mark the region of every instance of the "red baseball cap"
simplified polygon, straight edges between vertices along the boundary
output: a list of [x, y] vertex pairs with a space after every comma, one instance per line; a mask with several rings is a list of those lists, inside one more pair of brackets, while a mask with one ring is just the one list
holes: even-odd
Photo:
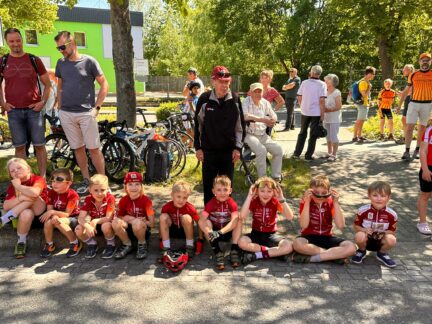
[[213, 70], [211, 76], [212, 79], [214, 80], [231, 81], [231, 74], [227, 68], [223, 66], [216, 66]]
[[134, 182], [138, 182], [142, 183], [143, 181], [143, 179], [141, 173], [137, 172], [128, 172], [125, 177], [124, 180], [124, 184], [126, 185], [127, 183]]
[[423, 53], [421, 54], [420, 54], [419, 58], [420, 60], [424, 58], [428, 58], [431, 59], [431, 54], [429, 53]]

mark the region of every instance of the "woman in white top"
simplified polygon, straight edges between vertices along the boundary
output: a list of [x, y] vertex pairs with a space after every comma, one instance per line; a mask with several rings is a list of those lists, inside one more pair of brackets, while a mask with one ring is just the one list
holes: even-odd
[[336, 74], [328, 74], [324, 79], [327, 86], [327, 97], [325, 101], [324, 127], [326, 128], [327, 132], [328, 160], [331, 161], [335, 161], [337, 158], [337, 153], [339, 142], [338, 135], [340, 124], [342, 120], [341, 106], [342, 108], [341, 92], [336, 88], [340, 82]]

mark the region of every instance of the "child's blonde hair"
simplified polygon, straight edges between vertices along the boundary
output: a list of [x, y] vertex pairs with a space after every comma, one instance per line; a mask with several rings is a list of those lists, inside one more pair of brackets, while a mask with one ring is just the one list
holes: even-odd
[[58, 175], [64, 175], [67, 181], [73, 181], [73, 171], [68, 168], [58, 168], [51, 173], [51, 177], [54, 177]]
[[216, 177], [215, 178], [213, 182], [213, 189], [216, 185], [220, 185], [224, 187], [231, 187], [231, 181], [229, 177], [225, 175], [221, 175]]
[[19, 158], [14, 157], [9, 160], [8, 161], [6, 165], [6, 170], [10, 177], [10, 172], [9, 170], [10, 166], [12, 163], [16, 163], [21, 165], [27, 168], [31, 174], [31, 168], [27, 161], [25, 159]]
[[393, 84], [393, 80], [389, 78], [387, 79], [385, 79], [383, 83], [385, 84], [388, 83], [390, 84], [390, 88]]
[[328, 177], [324, 175], [318, 175], [314, 177], [310, 180], [309, 188], [316, 187], [320, 187], [324, 188], [328, 190], [330, 189], [330, 182]]
[[94, 174], [89, 180], [89, 187], [93, 186], [94, 185], [100, 185], [108, 187], [109, 185], [108, 177], [106, 175], [98, 174]]
[[390, 184], [384, 181], [373, 181], [368, 187], [368, 195], [369, 195], [375, 192], [382, 194], [384, 194], [390, 196], [391, 194], [391, 188]]
[[174, 184], [172, 188], [172, 193], [184, 192], [189, 196], [191, 192], [191, 187], [189, 183], [183, 180], [180, 180], [175, 183]]
[[266, 76], [270, 78], [271, 79], [273, 79], [274, 73], [272, 70], [267, 69], [262, 71], [261, 70], [260, 77], [262, 76]]

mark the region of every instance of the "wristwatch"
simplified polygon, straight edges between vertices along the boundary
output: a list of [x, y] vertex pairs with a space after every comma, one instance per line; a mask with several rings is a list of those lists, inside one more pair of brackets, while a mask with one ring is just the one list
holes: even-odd
[[97, 106], [94, 108], [98, 111], [100, 111], [101, 107], [102, 106]]

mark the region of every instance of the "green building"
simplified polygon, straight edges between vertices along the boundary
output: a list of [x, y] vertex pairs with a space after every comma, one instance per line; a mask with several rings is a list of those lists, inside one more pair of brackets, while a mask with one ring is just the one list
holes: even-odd
[[[58, 15], [59, 19], [54, 23], [55, 29], [51, 34], [42, 34], [34, 30], [22, 30], [23, 35], [24, 51], [39, 56], [44, 63], [47, 69], [54, 69], [58, 59], [62, 57], [61, 53], [57, 50], [54, 40], [55, 35], [60, 31], [65, 30], [70, 31], [74, 36], [78, 49], [81, 54], [87, 54], [95, 58], [99, 63], [109, 84], [109, 92], [116, 92], [115, 74], [112, 56], [112, 43], [110, 19], [110, 10], [78, 7], [70, 8], [63, 6], [59, 6]], [[139, 12], [130, 12], [132, 29], [131, 30], [133, 41], [135, 67], [135, 71], [141, 73], [135, 77], [141, 80], [144, 74], [145, 64], [143, 48], [143, 15]], [[135, 87], [137, 92], [142, 92], [144, 87], [143, 83], [136, 80]]]

